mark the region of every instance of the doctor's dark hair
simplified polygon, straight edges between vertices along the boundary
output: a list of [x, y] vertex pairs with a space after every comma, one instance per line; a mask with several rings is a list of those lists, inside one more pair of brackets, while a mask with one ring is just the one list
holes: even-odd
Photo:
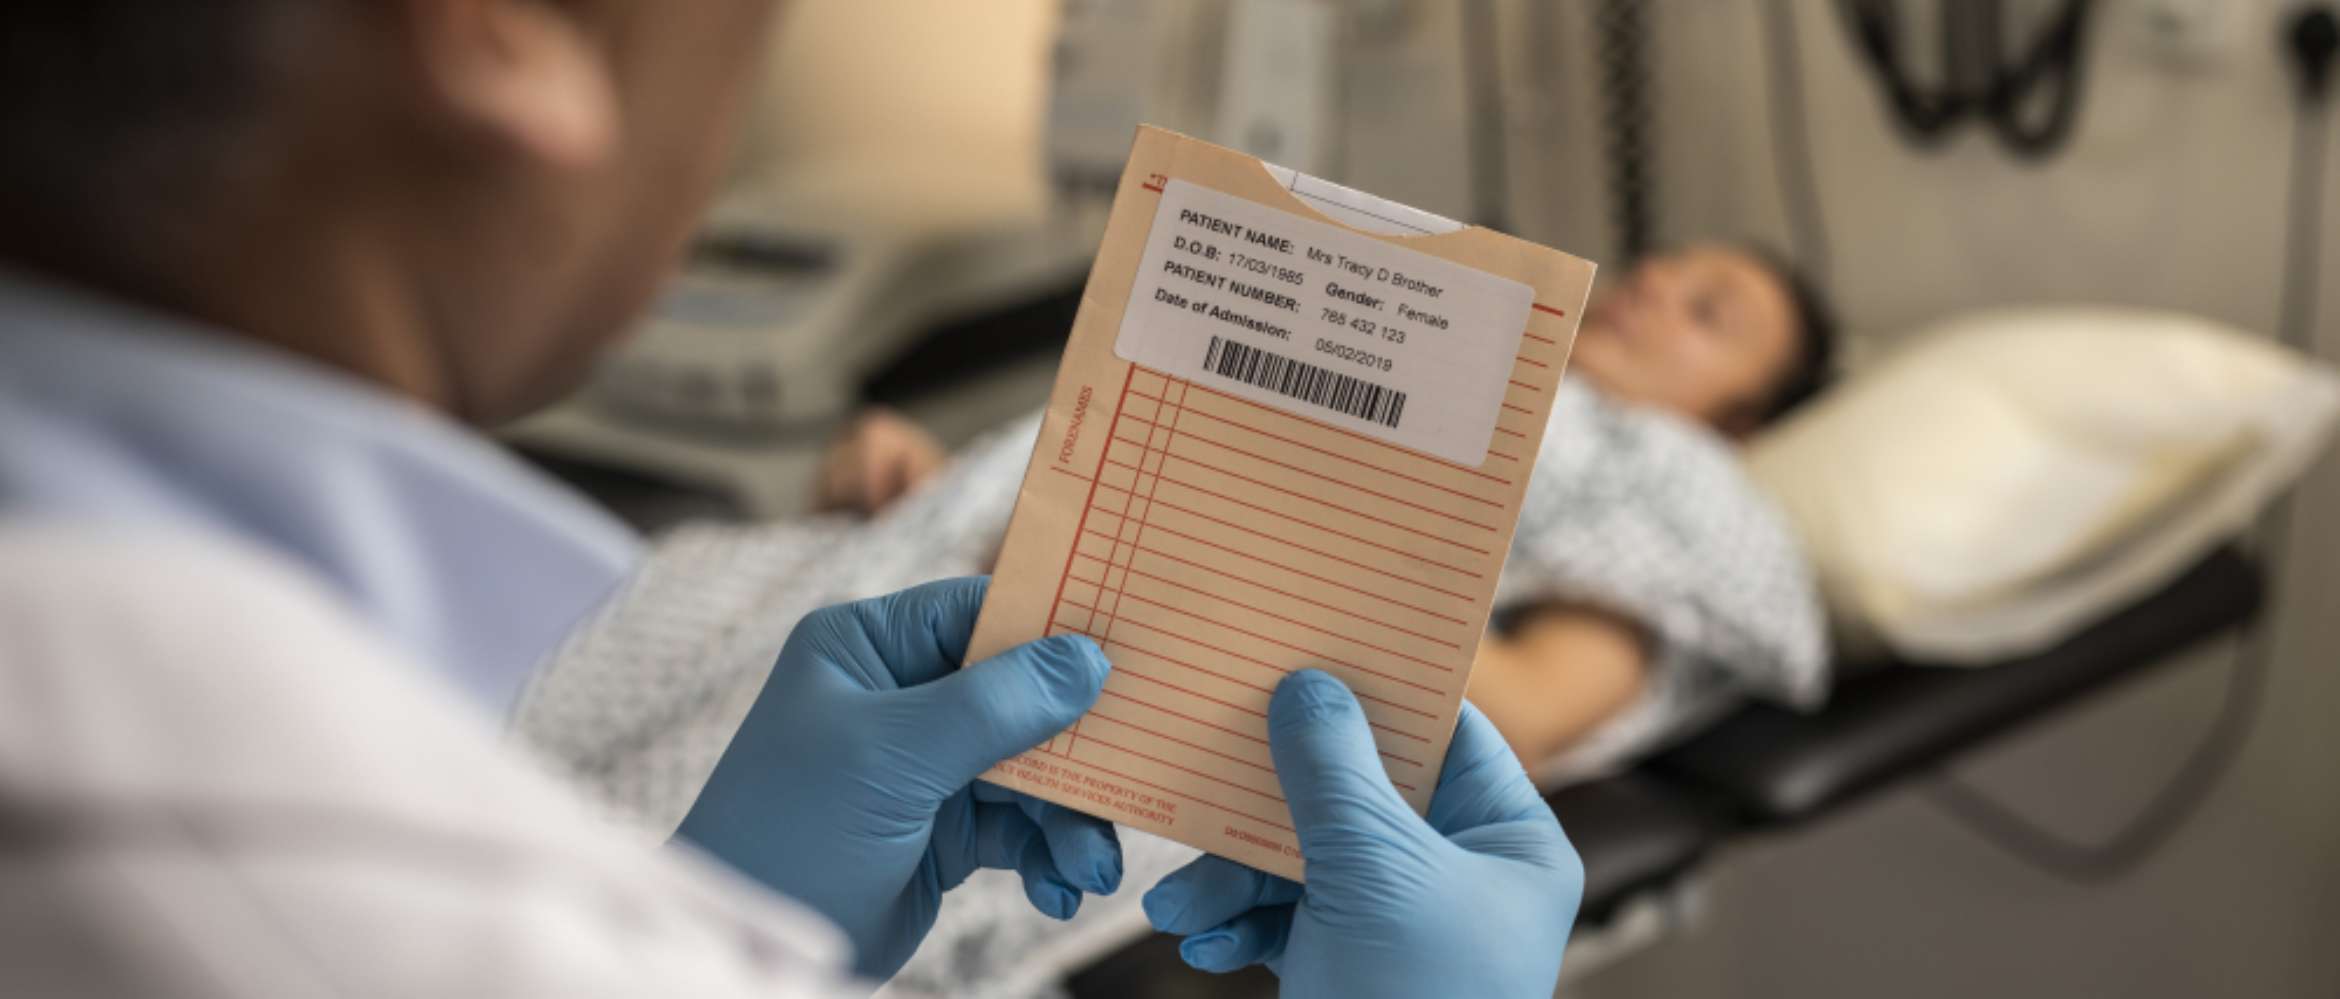
[[143, 211], [166, 206], [220, 167], [229, 134], [268, 84], [272, 29], [303, 0], [8, 0], [0, 5], [0, 217], [8, 218], [12, 250], [51, 239], [118, 240], [140, 226]]
[[1812, 279], [1783, 255], [1761, 244], [1742, 243], [1740, 248], [1760, 263], [1780, 284], [1789, 299], [1796, 330], [1796, 344], [1790, 360], [1756, 408], [1756, 426], [1768, 426], [1820, 394], [1833, 380], [1839, 329], [1835, 311]]

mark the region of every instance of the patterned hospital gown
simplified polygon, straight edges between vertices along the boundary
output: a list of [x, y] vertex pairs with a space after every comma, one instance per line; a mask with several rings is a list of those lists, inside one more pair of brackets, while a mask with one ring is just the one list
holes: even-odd
[[[797, 619], [814, 608], [944, 577], [984, 572], [1004, 532], [1038, 428], [1036, 413], [979, 440], [921, 490], [872, 519], [821, 518], [772, 525], [688, 527], [666, 536], [626, 590], [541, 671], [514, 718], [518, 737], [581, 779], [616, 817], [664, 833], [679, 822], [755, 697], [774, 654]], [[1630, 761], [1751, 696], [1797, 707], [1817, 705], [1827, 686], [1821, 609], [1808, 570], [1781, 516], [1746, 480], [1730, 447], [1706, 430], [1663, 413], [1620, 406], [1571, 381], [1560, 390], [1498, 593], [1498, 608], [1551, 599], [1601, 607], [1639, 621], [1652, 639], [1645, 694], [1568, 751], [1535, 769], [1546, 786], [1592, 776]], [[1194, 855], [1186, 847], [1126, 831], [1127, 887], [1111, 899], [1091, 899], [1070, 927], [1031, 911], [1011, 875], [988, 871], [947, 898], [940, 924], [897, 983], [936, 993], [1011, 996], [1050, 994], [1055, 978], [1144, 931], [1136, 899], [1152, 881]]]

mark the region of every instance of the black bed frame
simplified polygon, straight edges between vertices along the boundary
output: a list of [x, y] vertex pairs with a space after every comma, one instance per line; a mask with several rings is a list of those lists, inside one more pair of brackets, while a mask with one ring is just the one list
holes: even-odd
[[2048, 718], [2058, 710], [2175, 659], [2178, 653], [2254, 620], [2264, 600], [2263, 575], [2254, 563], [2232, 549], [2219, 551], [2155, 594], [2039, 654], [1984, 668], [1923, 668], [1904, 662], [1870, 663], [1845, 671], [1825, 710], [1806, 715], [1767, 705], [1752, 705], [1628, 774], [1561, 790], [1549, 799], [1588, 865], [1585, 919], [1598, 921], [1635, 892], [1681, 876], [1726, 838], [1799, 826], [1972, 751], [2013, 729]]
[[[1676, 881], [1696, 868], [1714, 848], [1735, 838], [1789, 831], [1970, 752], [2017, 728], [2049, 718], [2059, 709], [2147, 672], [2193, 646], [2253, 621], [2264, 602], [2264, 575], [2254, 562], [2232, 549], [2218, 551], [2158, 592], [2044, 652], [1985, 668], [1924, 668], [1905, 662], [1864, 663], [1843, 670], [1826, 708], [1807, 715], [1767, 705], [1747, 706], [1700, 735], [1624, 774], [1564, 788], [1548, 798], [1585, 862], [1587, 882], [1579, 926], [1600, 926], [1633, 898]], [[1074, 976], [1068, 986], [1076, 997], [1186, 995], [1167, 982], [1189, 974], [1175, 958], [1174, 942], [1158, 935]], [[1213, 995], [1273, 995], [1273, 980], [1262, 972], [1214, 980]]]

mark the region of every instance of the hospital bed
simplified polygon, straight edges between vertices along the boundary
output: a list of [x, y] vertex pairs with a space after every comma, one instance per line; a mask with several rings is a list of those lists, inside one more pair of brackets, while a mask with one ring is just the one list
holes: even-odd
[[[2144, 674], [2202, 642], [2250, 624], [2264, 603], [2263, 573], [2251, 557], [2225, 548], [2155, 593], [2043, 652], [1985, 668], [1934, 668], [1887, 658], [1842, 665], [1827, 708], [1809, 715], [1755, 703], [1626, 773], [1560, 789], [1548, 798], [1586, 864], [1586, 885], [1576, 946], [1622, 949], [1604, 934], [1641, 935], [1628, 926], [1695, 873], [1716, 851], [1748, 837], [1791, 834], [1869, 795], [1908, 784], [2018, 728], [2050, 719], [2062, 709]], [[1167, 938], [1158, 937], [1108, 958], [1071, 979], [1076, 997], [1179, 995], [1170, 980], [1201, 973], [1183, 971]]]
[[[1719, 852], [1758, 837], [1791, 835], [1874, 793], [1911, 786], [2015, 729], [2050, 720], [2067, 707], [2097, 697], [2206, 641], [2249, 625], [2262, 607], [2265, 573], [2254, 558], [2231, 547], [2217, 551], [2166, 585], [2045, 650], [1981, 668], [1905, 662], [1882, 656], [1839, 663], [1830, 700], [1812, 714], [1754, 702], [1621, 774], [1558, 789], [1548, 799], [1584, 860], [1587, 880], [1577, 939], [1571, 943], [1570, 974], [1591, 972], [1608, 956], [1631, 952], [1680, 923], [1680, 904], [1695, 900], [1701, 868]], [[1158, 935], [1114, 953], [1071, 977], [1073, 996], [1179, 995], [1177, 982], [1196, 975], [1177, 960], [1174, 941]], [[674, 492], [556, 464], [554, 469], [643, 527], [663, 522]], [[711, 499], [688, 510], [694, 516], [746, 514]], [[1248, 995], [1242, 982], [1220, 982], [1209, 994]], [[893, 372], [904, 383], [925, 381], [914, 372]]]
[[1586, 915], [1593, 922], [1634, 892], [1686, 874], [1713, 848], [1736, 836], [1793, 830], [1871, 794], [1919, 776], [2000, 736], [2139, 675], [2197, 644], [2252, 621], [2263, 602], [2262, 575], [2253, 561], [2231, 549], [2219, 551], [2155, 594], [2040, 653], [1988, 668], [1932, 668], [1887, 660], [1843, 667], [1827, 708], [1807, 716], [1766, 704], [1751, 704], [1687, 742], [1648, 760], [1635, 773], [1563, 790], [1550, 798], [1588, 864]]
[[[1936, 665], [1873, 657], [1838, 664], [1828, 705], [1810, 714], [1755, 702], [1621, 774], [1559, 789], [1548, 798], [1585, 862], [1587, 881], [1577, 940], [1571, 943], [1570, 973], [1582, 975], [1608, 956], [1630, 952], [1678, 924], [1679, 904], [1695, 900], [1701, 868], [1719, 852], [1754, 838], [1793, 834], [1872, 794], [1922, 782], [1944, 765], [2174, 659], [2190, 648], [2251, 623], [2262, 605], [2264, 572], [2253, 558], [2231, 548], [2217, 551], [2158, 590], [2040, 652], [1984, 667]], [[1175, 982], [1193, 975], [1176, 957], [1174, 942], [1157, 936], [1111, 954], [1070, 979], [1074, 996], [1179, 995]], [[642, 496], [669, 490], [616, 488], [606, 478], [555, 465], [556, 469], [642, 526], [655, 526], [664, 507]], [[966, 382], [974, 358], [955, 358], [948, 373], [899, 364], [876, 379], [914, 397], [932, 392], [931, 382]], [[1208, 994], [1248, 995], [1240, 982], [1222, 982]]]

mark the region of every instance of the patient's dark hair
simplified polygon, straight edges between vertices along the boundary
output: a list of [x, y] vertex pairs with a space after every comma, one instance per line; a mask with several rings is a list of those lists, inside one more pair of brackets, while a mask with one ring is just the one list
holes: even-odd
[[1742, 249], [1762, 264], [1781, 284], [1790, 300], [1797, 336], [1795, 350], [1786, 369], [1781, 374], [1757, 409], [1757, 426], [1771, 424], [1822, 392], [1833, 378], [1839, 326], [1832, 306], [1809, 276], [1783, 255], [1761, 244], [1741, 244]]

